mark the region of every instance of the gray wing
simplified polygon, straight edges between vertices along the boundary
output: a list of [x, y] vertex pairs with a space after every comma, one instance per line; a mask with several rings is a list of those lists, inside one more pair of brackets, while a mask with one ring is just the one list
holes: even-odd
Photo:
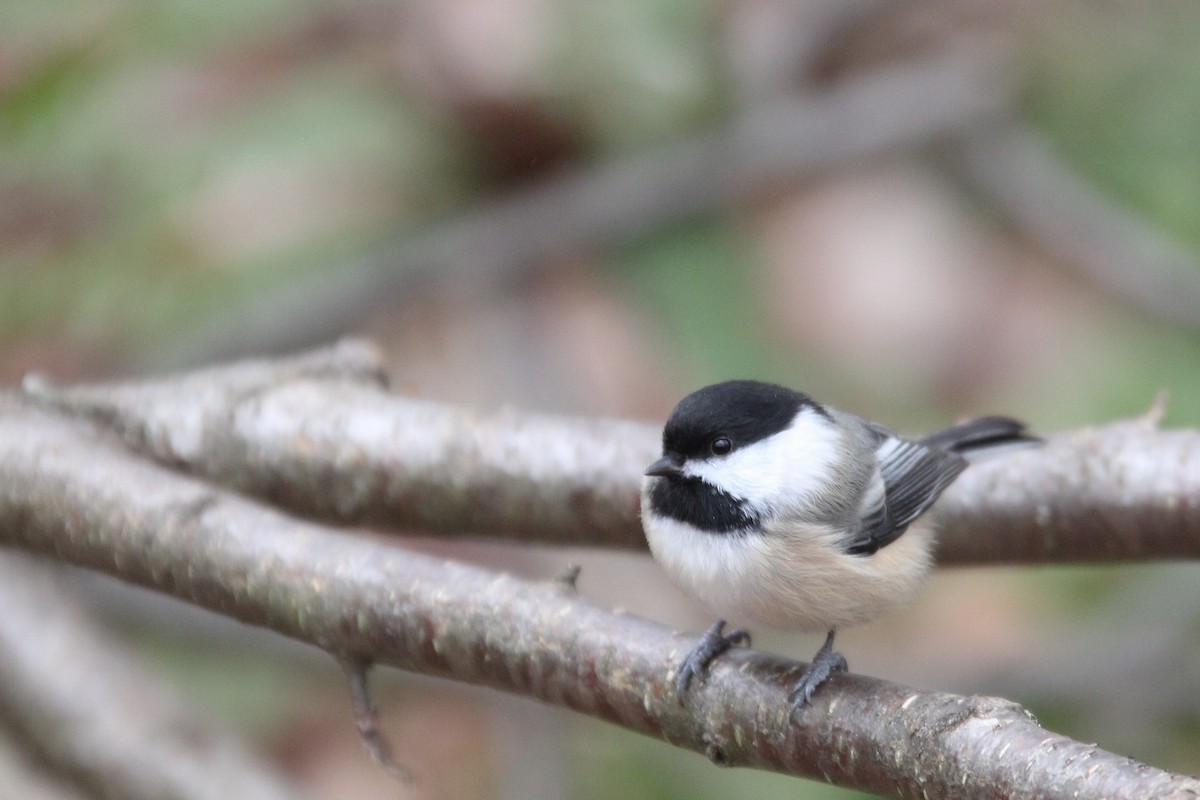
[[967, 466], [966, 460], [959, 455], [917, 442], [903, 439], [885, 429], [872, 426], [878, 440], [875, 450], [877, 464], [861, 509], [859, 533], [847, 544], [846, 553], [858, 555], [869, 555], [896, 540], [914, 520], [926, 511]]

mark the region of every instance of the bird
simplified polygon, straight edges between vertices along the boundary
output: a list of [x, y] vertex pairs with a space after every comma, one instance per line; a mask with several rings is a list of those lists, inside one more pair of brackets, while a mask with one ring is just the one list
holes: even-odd
[[967, 467], [969, 456], [1007, 446], [1037, 444], [1022, 422], [1003, 416], [986, 416], [963, 422], [919, 439], [907, 439], [882, 425], [819, 403], [803, 393], [775, 384], [751, 380], [731, 380], [701, 388], [681, 399], [662, 428], [662, 456], [645, 469], [640, 495], [641, 519], [650, 550], [669, 578], [719, 617], [678, 665], [674, 686], [682, 701], [693, 679], [704, 677], [711, 662], [731, 647], [750, 643], [743, 627], [725, 633], [726, 619], [777, 630], [826, 632], [824, 643], [789, 692], [789, 713], [796, 714], [833, 673], [848, 670], [846, 659], [833, 649], [836, 631], [866, 622], [910, 600], [931, 568], [934, 530], [925, 513]]

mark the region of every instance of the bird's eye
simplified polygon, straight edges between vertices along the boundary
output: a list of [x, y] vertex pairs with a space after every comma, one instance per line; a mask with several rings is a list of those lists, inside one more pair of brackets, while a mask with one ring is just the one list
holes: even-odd
[[710, 445], [710, 450], [714, 455], [721, 456], [727, 455], [733, 448], [732, 443], [729, 438], [722, 436], [714, 439]]

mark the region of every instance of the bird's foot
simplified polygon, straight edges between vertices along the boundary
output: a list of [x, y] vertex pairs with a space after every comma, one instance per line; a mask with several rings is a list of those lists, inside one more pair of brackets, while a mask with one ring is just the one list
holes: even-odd
[[799, 709], [808, 704], [816, 690], [835, 672], [842, 672], [848, 669], [847, 662], [842, 655], [833, 651], [834, 631], [830, 630], [824, 643], [814, 657], [789, 694], [789, 711], [792, 715]]
[[675, 681], [677, 694], [682, 699], [693, 677], [704, 677], [712, 660], [735, 645], [749, 645], [750, 641], [749, 633], [742, 629], [735, 629], [727, 634], [723, 633], [726, 620], [718, 620], [704, 633], [693, 648], [685, 657], [678, 668]]

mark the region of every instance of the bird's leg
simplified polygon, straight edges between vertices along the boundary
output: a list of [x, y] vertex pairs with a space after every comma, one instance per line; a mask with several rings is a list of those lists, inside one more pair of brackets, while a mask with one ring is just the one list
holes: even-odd
[[845, 671], [849, 668], [843, 655], [832, 651], [835, 630], [830, 630], [823, 644], [789, 694], [789, 709], [791, 713], [808, 704], [815, 691], [835, 672]]
[[711, 661], [735, 645], [749, 645], [750, 639], [748, 632], [742, 629], [736, 629], [726, 634], [722, 632], [726, 621], [722, 619], [715, 622], [700, 638], [678, 667], [676, 678], [676, 690], [681, 699], [684, 695], [693, 677], [704, 677]]

